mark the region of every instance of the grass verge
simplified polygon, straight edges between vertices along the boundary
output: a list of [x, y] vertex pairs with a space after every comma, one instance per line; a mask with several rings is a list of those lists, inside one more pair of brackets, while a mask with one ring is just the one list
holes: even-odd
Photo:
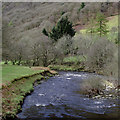
[[3, 120], [7, 120], [9, 119], [11, 120], [16, 118], [17, 117], [16, 115], [20, 110], [21, 112], [21, 106], [23, 103], [25, 96], [26, 96], [32, 92], [34, 88], [33, 88], [35, 81], [38, 81], [40, 83], [41, 80], [45, 78], [44, 76], [51, 76], [55, 74], [53, 73], [52, 73], [48, 70], [37, 70], [36, 73], [30, 75], [19, 77], [21, 78], [15, 79], [11, 82], [11, 83], [7, 85], [3, 85], [2, 88], [2, 118]]
[[10, 65], [2, 65], [2, 82], [3, 84], [7, 84], [11, 83], [14, 79], [17, 79], [22, 77], [32, 75], [30, 74], [35, 74], [41, 72], [41, 70], [38, 70], [36, 71], [28, 67], [24, 66]]

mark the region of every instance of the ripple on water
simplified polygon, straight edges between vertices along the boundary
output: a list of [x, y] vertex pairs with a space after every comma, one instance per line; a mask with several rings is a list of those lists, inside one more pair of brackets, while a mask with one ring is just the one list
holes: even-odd
[[45, 104], [38, 104], [40, 103], [36, 104], [36, 106], [48, 106]]
[[[60, 75], [49, 78], [48, 80], [37, 86], [35, 88], [33, 93], [27, 97], [26, 98], [22, 107], [22, 112], [18, 114], [18, 116], [20, 119], [25, 118], [32, 118], [37, 117], [35, 118], [45, 117], [49, 117], [53, 116], [60, 117], [68, 117], [87, 118], [89, 115], [93, 117], [97, 117], [100, 115], [104, 115], [109, 112], [109, 114], [113, 113], [117, 113], [116, 112], [117, 107], [116, 100], [104, 99], [93, 99], [87, 98], [83, 95], [78, 94], [75, 92], [73, 91], [78, 91], [80, 86], [81, 81], [84, 80], [85, 77], [94, 76], [94, 74], [85, 73], [81, 72], [80, 73], [76, 72], [60, 72]], [[112, 109], [115, 108], [116, 108], [116, 109]]]
[[66, 78], [70, 80], [72, 78]]
[[45, 96], [45, 94], [41, 93], [37, 95], [41, 96]]

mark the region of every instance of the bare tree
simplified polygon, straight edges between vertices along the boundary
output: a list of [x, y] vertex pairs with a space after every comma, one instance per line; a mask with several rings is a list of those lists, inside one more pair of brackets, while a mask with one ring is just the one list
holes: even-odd
[[18, 66], [19, 65], [20, 65], [22, 61], [23, 60], [24, 60], [25, 49], [25, 45], [24, 42], [18, 41], [20, 42], [13, 43], [13, 48], [14, 48], [12, 52], [14, 53], [14, 58], [16, 58]]
[[45, 36], [41, 36], [40, 39], [38, 39], [32, 43], [31, 51], [32, 55], [33, 62], [33, 66], [37, 66], [41, 65], [45, 66], [45, 67], [54, 62], [55, 62], [56, 54], [54, 54], [55, 52], [55, 48], [52, 43], [51, 40], [50, 40]]
[[73, 44], [72, 38], [68, 35], [69, 36], [64, 36], [58, 40], [57, 45], [56, 43], [56, 48], [60, 50], [61, 52], [61, 54], [66, 55], [72, 54]]
[[47, 39], [43, 39], [40, 43], [40, 58], [42, 62], [43, 66], [47, 67], [45, 66], [47, 66], [55, 61], [55, 53], [54, 55], [55, 50], [54, 52], [54, 47], [51, 41], [52, 40]]
[[3, 23], [2, 32], [2, 58], [5, 62], [5, 64], [7, 64], [9, 59], [9, 55], [10, 51], [9, 50], [11, 45], [10, 42], [10, 34], [8, 26], [8, 22], [6, 19]]
[[91, 68], [95, 70], [99, 70], [104, 68], [104, 66], [112, 61], [114, 54], [114, 52], [116, 48], [114, 43], [108, 40], [104, 37], [100, 38], [98, 36], [98, 40], [95, 41], [95, 42], [90, 48], [87, 55], [88, 56], [88, 60], [86, 65], [87, 65]]

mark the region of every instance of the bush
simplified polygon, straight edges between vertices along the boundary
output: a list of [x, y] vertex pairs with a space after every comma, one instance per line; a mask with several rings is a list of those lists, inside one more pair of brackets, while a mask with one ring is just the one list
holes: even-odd
[[86, 60], [87, 59], [83, 56], [72, 56], [68, 57], [65, 57], [63, 61], [64, 64], [69, 64], [74, 65], [72, 64], [77, 65], [78, 65]]
[[101, 78], [96, 76], [89, 76], [89, 78], [85, 79], [84, 80], [81, 84], [81, 88], [79, 92], [83, 94], [89, 95], [89, 97], [92, 97], [97, 95], [101, 93], [100, 92], [104, 89], [105, 89], [105, 87], [103, 83], [105, 81]]
[[69, 36], [64, 36], [58, 40], [57, 44], [56, 42], [56, 48], [62, 53], [60, 54], [66, 55], [71, 54], [73, 47], [73, 42], [70, 36], [68, 35]]
[[74, 54], [79, 55], [86, 55], [88, 52], [90, 47], [93, 43], [94, 42], [90, 36], [79, 34], [80, 35], [76, 35], [73, 39], [74, 52], [73, 50]]
[[117, 49], [116, 45], [112, 42], [104, 38], [98, 38], [98, 40], [96, 40], [94, 44], [91, 46], [87, 56], [88, 57], [87, 61], [86, 65], [87, 63], [87, 67], [88, 65], [90, 70], [91, 69], [95, 71], [98, 70], [103, 70], [105, 66], [106, 66], [112, 62], [114, 63], [113, 61], [114, 57], [114, 53], [115, 53]]

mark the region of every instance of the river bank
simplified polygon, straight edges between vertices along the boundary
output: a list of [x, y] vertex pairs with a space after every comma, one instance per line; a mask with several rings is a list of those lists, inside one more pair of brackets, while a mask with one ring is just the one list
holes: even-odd
[[88, 78], [101, 77], [99, 78], [103, 77], [103, 76], [92, 73], [83, 72], [61, 71], [58, 75], [51, 77], [46, 81], [39, 85], [38, 85], [34, 88], [34, 92], [30, 95], [26, 97], [24, 103], [22, 107], [22, 112], [18, 113], [17, 115], [19, 119], [20, 120], [42, 120], [46, 119], [49, 120], [72, 119], [89, 120], [87, 119], [96, 120], [103, 120], [101, 119], [108, 120], [119, 120], [116, 118], [120, 118], [117, 116], [119, 115], [117, 110], [119, 110], [120, 104], [118, 103], [118, 99], [106, 98], [95, 98], [95, 99], [88, 97], [84, 94], [80, 94], [76, 91], [80, 91], [84, 90], [82, 89], [84, 82], [85, 81], [90, 80], [86, 78]]
[[21, 111], [21, 107], [24, 101], [24, 99], [27, 95], [31, 94], [31, 93], [34, 89], [34, 83], [36, 83], [40, 84], [42, 81], [43, 80], [48, 78], [58, 73], [54, 71], [52, 71], [49, 69], [43, 69], [43, 68], [41, 69], [39, 68], [40, 71], [33, 74], [21, 77], [17, 79], [12, 80], [12, 82], [10, 84], [6, 85], [7, 84], [2, 85], [2, 119], [5, 120], [9, 120], [16, 119], [16, 114]]
[[[3, 120], [8, 120], [17, 119], [17, 118], [16, 114], [21, 111], [21, 107], [23, 103], [26, 96], [27, 96], [32, 93], [34, 89], [34, 85], [35, 87], [37, 83], [38, 84], [42, 83], [43, 79], [45, 79], [54, 75], [58, 73], [57, 72], [53, 70], [68, 71], [79, 71], [91, 73], [92, 72], [93, 74], [93, 71], [88, 71], [83, 68], [67, 66], [61, 66], [57, 65], [59, 66], [51, 66], [44, 68], [46, 67], [32, 67], [30, 68], [37, 71], [40, 70], [40, 72], [35, 73], [31, 75], [27, 75], [17, 79], [12, 80], [11, 83], [11, 84], [2, 86], [3, 90], [2, 92], [3, 94], [3, 98], [2, 102], [3, 102], [2, 116]], [[98, 79], [98, 78], [93, 80], [93, 78], [89, 80], [83, 80], [85, 81], [81, 83], [81, 87], [82, 86], [80, 91], [75, 91], [79, 94], [82, 94], [87, 96], [89, 98], [99, 99], [104, 98], [116, 98], [116, 97], [120, 92], [116, 85], [108, 79], [108, 77], [105, 78], [107, 79]], [[101, 84], [102, 82], [102, 86]], [[93, 82], [90, 82], [91, 81]]]
[[93, 71], [92, 69], [86, 68], [82, 65], [83, 66], [79, 66], [71, 65], [72, 66], [64, 65], [50, 65], [49, 68], [53, 70], [64, 71], [72, 71], [83, 72], [94, 73], [100, 75], [105, 76], [104, 80], [103, 78], [89, 78], [89, 80], [85, 80], [85, 82], [83, 84], [83, 89], [81, 93], [80, 91], [80, 93], [88, 95], [88, 97], [98, 98], [105, 97], [114, 97], [112, 98], [117, 97], [119, 97], [120, 93], [120, 88], [118, 82], [118, 78], [115, 77], [111, 75], [108, 76], [108, 75], [103, 72], [105, 71], [99, 70]]

